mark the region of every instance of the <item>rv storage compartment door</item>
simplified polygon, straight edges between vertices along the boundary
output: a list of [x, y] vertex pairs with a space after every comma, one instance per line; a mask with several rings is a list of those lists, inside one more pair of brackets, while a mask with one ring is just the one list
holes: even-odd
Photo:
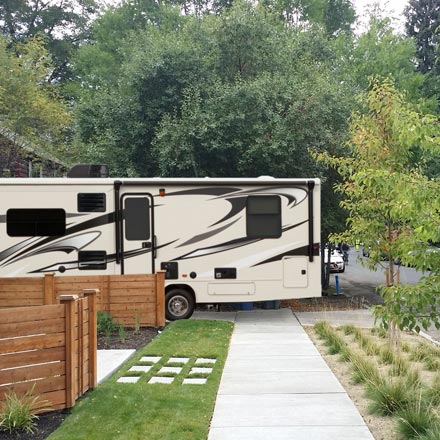
[[290, 257], [283, 257], [283, 269], [284, 287], [288, 288], [290, 287], [299, 288], [308, 286], [308, 257], [302, 256], [294, 256]]
[[255, 283], [238, 283], [232, 282], [230, 283], [212, 283], [208, 284], [208, 294], [211, 295], [251, 295], [255, 294]]

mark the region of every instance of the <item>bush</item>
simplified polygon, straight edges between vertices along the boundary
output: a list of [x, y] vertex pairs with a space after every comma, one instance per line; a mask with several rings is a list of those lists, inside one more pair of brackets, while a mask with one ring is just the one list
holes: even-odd
[[[121, 327], [118, 323], [114, 321], [113, 317], [107, 312], [97, 312], [97, 331], [98, 335], [105, 335], [105, 346], [107, 347], [110, 342], [110, 338], [115, 332], [119, 332]], [[124, 340], [125, 338], [125, 329], [124, 331]]]
[[4, 401], [0, 409], [0, 430], [12, 432], [21, 430], [29, 433], [33, 433], [38, 417], [36, 413], [44, 408], [48, 408], [48, 402], [40, 400], [39, 396], [33, 394], [34, 387], [24, 395], [19, 397], [14, 391], [5, 394]]

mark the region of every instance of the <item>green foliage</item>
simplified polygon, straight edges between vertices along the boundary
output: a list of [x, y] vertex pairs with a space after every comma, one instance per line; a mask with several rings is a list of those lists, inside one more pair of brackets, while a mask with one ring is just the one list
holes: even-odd
[[418, 439], [426, 433], [429, 429], [438, 424], [438, 422], [432, 413], [431, 408], [425, 406], [420, 394], [419, 394], [418, 398], [414, 399], [409, 405], [408, 408], [402, 409], [397, 415], [397, 429], [404, 439]]
[[48, 410], [47, 402], [41, 400], [39, 396], [35, 395], [33, 392], [34, 387], [33, 387], [22, 396], [18, 396], [14, 391], [7, 392], [4, 397], [4, 402], [0, 403], [0, 431], [8, 431], [11, 433], [18, 431], [24, 431], [28, 433], [33, 433], [36, 425], [36, 419], [38, 419], [37, 411], [47, 407]]
[[386, 416], [392, 415], [407, 408], [412, 400], [414, 391], [413, 387], [407, 384], [406, 380], [401, 379], [391, 380], [382, 378], [380, 381], [368, 382], [367, 385], [366, 395], [371, 401], [368, 409], [374, 414]]
[[8, 41], [0, 36], [0, 119], [2, 127], [10, 130], [16, 135], [20, 135], [37, 146], [48, 149], [51, 143], [53, 153], [70, 123], [70, 116], [52, 85], [44, 83], [46, 78], [50, 73], [52, 68], [50, 57], [44, 46], [41, 38], [35, 38], [15, 47], [20, 53], [20, 57], [8, 48]]
[[418, 440], [438, 440], [440, 437], [440, 424], [438, 421], [434, 426], [429, 429], [422, 435], [418, 437]]
[[[413, 40], [405, 37], [395, 32], [389, 18], [383, 18], [374, 14], [370, 16], [368, 30], [353, 39], [341, 40], [344, 44], [340, 46], [343, 59], [349, 54], [349, 58], [341, 66], [344, 70], [345, 76], [355, 83], [360, 90], [368, 90], [370, 78], [392, 79], [398, 89], [406, 92], [409, 100], [415, 102], [420, 100], [425, 77], [417, 71], [413, 61], [416, 50]], [[429, 102], [424, 104], [429, 108], [434, 108], [436, 102]]]
[[416, 42], [417, 52], [418, 70], [423, 73], [427, 73], [431, 71], [436, 71], [437, 75], [439, 73], [438, 58], [438, 47], [439, 43], [438, 28], [440, 25], [440, 12], [437, 0], [409, 0], [408, 4], [404, 12], [406, 19], [405, 25], [408, 36], [413, 37]]
[[367, 384], [372, 386], [372, 387], [383, 382], [382, 378], [379, 371], [376, 363], [359, 354], [352, 353], [350, 359], [352, 370], [352, 379], [353, 383], [358, 384]]
[[121, 325], [119, 323], [115, 322], [113, 318], [109, 313], [105, 312], [97, 312], [97, 331], [98, 335], [105, 335], [105, 346], [107, 347], [110, 341], [110, 337], [115, 333], [118, 332], [122, 343], [123, 342], [122, 338], [126, 339], [125, 338], [125, 328]]
[[[386, 286], [381, 292], [385, 304], [374, 308], [375, 317], [386, 329], [390, 326], [420, 330], [420, 325], [425, 327], [432, 323], [440, 326], [436, 307], [437, 297], [435, 290], [438, 280], [435, 276], [423, 281], [417, 287], [399, 285], [393, 261], [405, 254], [419, 242], [428, 243], [428, 236], [435, 240], [439, 232], [440, 221], [437, 192], [440, 182], [436, 180], [429, 180], [413, 167], [411, 157], [415, 149], [428, 155], [440, 153], [435, 116], [420, 114], [414, 111], [389, 80], [382, 83], [375, 81], [370, 92], [364, 98], [366, 113], [352, 115], [351, 127], [352, 139], [348, 146], [350, 150], [350, 157], [332, 157], [327, 154], [315, 154], [316, 159], [337, 169], [344, 180], [336, 189], [346, 196], [340, 205], [348, 211], [347, 231], [334, 237], [333, 241], [353, 242], [359, 238], [371, 247], [370, 257], [365, 263], [372, 269], [384, 267], [386, 274]], [[415, 258], [415, 267], [423, 266], [423, 260]], [[383, 265], [384, 255], [388, 264]]]
[[[121, 35], [120, 47], [116, 47], [114, 38], [107, 46], [108, 30], [96, 35], [96, 43], [81, 49], [76, 65], [82, 85], [77, 88], [79, 101], [76, 110], [78, 125], [76, 141], [72, 154], [84, 161], [99, 161], [109, 163], [112, 173], [117, 175], [208, 176], [254, 176], [270, 174], [281, 177], [298, 177], [306, 175], [319, 175], [323, 170], [317, 167], [306, 149], [312, 145], [336, 150], [345, 136], [348, 118], [353, 101], [333, 70], [334, 52], [324, 32], [316, 28], [306, 31], [288, 28], [266, 7], [237, 1], [232, 7], [218, 16], [211, 16], [196, 20], [192, 17], [171, 18], [158, 28], [154, 20], [144, 29]], [[107, 28], [112, 15], [110, 11], [94, 29]], [[332, 196], [330, 187], [323, 203], [330, 204]], [[334, 228], [341, 217], [336, 215], [333, 224]]]
[[50, 82], [64, 80], [70, 78], [70, 59], [72, 54], [81, 42], [86, 40], [93, 15], [98, 11], [98, 1], [92, 0], [55, 0], [48, 2], [43, 2], [27, 0], [3, 0], [0, 4], [0, 31], [13, 45], [22, 43], [37, 37], [43, 37], [45, 45], [54, 61], [54, 65], [45, 81]]
[[427, 402], [434, 407], [436, 407], [440, 406], [440, 374], [438, 371], [437, 373], [432, 381], [431, 385], [424, 390], [425, 393], [424, 398]]

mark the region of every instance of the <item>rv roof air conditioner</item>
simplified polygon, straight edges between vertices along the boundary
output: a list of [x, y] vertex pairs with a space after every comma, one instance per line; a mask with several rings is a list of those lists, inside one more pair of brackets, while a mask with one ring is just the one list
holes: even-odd
[[72, 178], [104, 178], [109, 177], [108, 165], [92, 164], [79, 164], [72, 167], [68, 172], [67, 177]]

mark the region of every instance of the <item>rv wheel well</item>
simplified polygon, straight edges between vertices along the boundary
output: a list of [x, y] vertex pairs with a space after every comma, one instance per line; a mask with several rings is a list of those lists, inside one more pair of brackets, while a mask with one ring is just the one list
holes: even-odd
[[185, 284], [170, 284], [172, 285], [167, 285], [165, 289], [165, 294], [174, 289], [182, 289], [186, 291], [191, 294], [194, 299], [194, 302], [196, 302], [196, 299], [194, 290], [189, 286]]

